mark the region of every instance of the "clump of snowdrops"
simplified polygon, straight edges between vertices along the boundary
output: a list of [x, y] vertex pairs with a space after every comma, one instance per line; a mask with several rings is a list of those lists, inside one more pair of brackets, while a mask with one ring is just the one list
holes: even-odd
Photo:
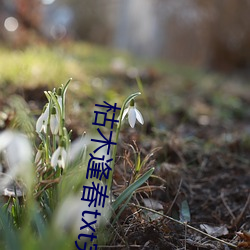
[[[72, 236], [76, 237], [80, 227], [81, 215], [85, 205], [81, 200], [81, 188], [86, 182], [86, 170], [89, 152], [93, 151], [94, 146], [88, 134], [84, 134], [73, 142], [71, 140], [72, 131], [68, 131], [65, 125], [66, 105], [66, 93], [70, 83], [70, 79], [66, 84], [45, 93], [47, 101], [40, 116], [37, 120], [35, 128], [32, 138], [17, 131], [8, 130], [0, 133], [1, 164], [6, 165], [7, 171], [1, 175], [2, 179], [0, 187], [2, 194], [10, 189], [13, 190], [14, 195], [10, 196], [7, 202], [1, 202], [0, 219], [0, 229], [4, 236], [0, 241], [0, 245], [10, 249], [43, 249], [46, 245], [46, 249], [68, 249], [69, 245], [73, 244]], [[115, 222], [135, 192], [153, 173], [154, 168], [150, 168], [147, 172], [140, 171], [143, 163], [137, 160], [136, 167], [136, 175], [133, 182], [116, 198], [111, 195], [106, 207], [102, 213], [103, 220], [96, 226], [103, 227], [110, 222], [110, 217]], [[135, 99], [140, 93], [130, 94], [124, 102], [120, 112], [114, 141], [117, 143], [123, 119], [127, 116], [129, 124], [133, 128], [137, 120], [142, 124], [144, 123], [143, 116], [135, 106]], [[106, 180], [102, 180], [108, 187], [109, 193], [112, 194], [112, 175]], [[117, 145], [112, 149], [112, 158], [116, 159]], [[31, 233], [33, 236], [29, 242], [24, 239]], [[111, 164], [112, 174], [114, 170], [115, 159]], [[44, 240], [40, 241], [36, 240], [37, 235]], [[99, 241], [103, 241], [106, 236], [99, 237]], [[48, 240], [53, 236], [53, 244]], [[17, 194], [20, 189], [21, 195]]]

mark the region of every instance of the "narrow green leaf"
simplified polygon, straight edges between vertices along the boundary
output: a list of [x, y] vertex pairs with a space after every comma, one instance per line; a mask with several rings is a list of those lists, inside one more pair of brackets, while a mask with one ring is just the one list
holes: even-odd
[[138, 152], [137, 157], [136, 167], [135, 170], [137, 174], [140, 170], [142, 165], [141, 166], [141, 161], [140, 152]]
[[13, 250], [13, 249], [17, 250], [21, 250], [19, 239], [17, 234], [14, 230], [10, 225], [8, 219], [8, 214], [2, 211], [4, 210], [0, 209], [0, 228], [2, 228], [6, 245], [6, 250]]
[[113, 203], [112, 206], [114, 211], [118, 208], [123, 201], [128, 197], [138, 188], [144, 183], [146, 182], [149, 177], [150, 177], [154, 170], [154, 168], [149, 169], [146, 173], [136, 180], [136, 181], [123, 191]]
[[45, 224], [44, 219], [43, 219], [41, 214], [37, 211], [34, 211], [33, 218], [34, 222], [36, 226], [37, 232], [38, 230], [38, 234], [40, 237], [44, 236], [45, 230]]
[[112, 223], [113, 224], [117, 223], [116, 222], [119, 218], [121, 214], [124, 210], [126, 207], [126, 206], [132, 197], [133, 195], [133, 193], [131, 193], [123, 205], [119, 210], [117, 214]]
[[72, 80], [72, 79], [71, 77], [63, 87], [62, 94], [64, 97], [65, 95], [69, 84]]

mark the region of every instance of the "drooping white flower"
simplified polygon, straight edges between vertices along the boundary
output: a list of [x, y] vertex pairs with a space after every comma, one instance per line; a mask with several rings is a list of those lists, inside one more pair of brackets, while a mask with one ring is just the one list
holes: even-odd
[[49, 117], [49, 104], [47, 104], [44, 109], [42, 114], [41, 115], [38, 119], [36, 125], [36, 131], [37, 133], [41, 133], [43, 131], [45, 133], [47, 132], [47, 128]]
[[54, 135], [58, 134], [60, 122], [59, 123], [59, 118], [58, 113], [55, 107], [53, 107], [51, 112], [50, 121], [50, 129], [52, 134]]
[[0, 189], [5, 186], [14, 179], [18, 176], [22, 178], [27, 186], [28, 186], [32, 183], [33, 179], [32, 162], [32, 158], [33, 154], [31, 144], [28, 138], [23, 134], [14, 131], [6, 130], [0, 134], [0, 152], [3, 156], [7, 165], [7, 172], [5, 176], [6, 178], [1, 181], [0, 185]]
[[67, 158], [67, 153], [63, 145], [59, 145], [57, 149], [56, 149], [52, 155], [51, 160], [51, 165], [53, 168], [57, 168], [55, 167], [58, 166], [63, 169], [64, 169], [66, 164]]
[[35, 157], [35, 164], [39, 165], [41, 161], [43, 153], [43, 146], [44, 145], [40, 144]]
[[134, 128], [136, 121], [137, 120], [142, 124], [144, 124], [144, 120], [141, 113], [140, 112], [135, 106], [135, 105], [133, 98], [130, 102], [130, 103], [129, 107], [125, 109], [123, 114], [122, 119], [123, 120], [128, 113], [128, 120], [131, 127]]
[[[82, 218], [87, 221], [98, 220], [92, 227], [96, 229], [101, 225], [103, 226], [108, 223], [109, 223], [112, 209], [111, 208], [110, 202], [107, 198], [104, 208], [99, 206], [97, 210], [93, 203], [89, 208], [89, 201], [81, 200], [81, 193], [75, 194], [77, 195], [70, 194], [61, 202], [55, 212], [55, 217], [53, 218], [53, 222], [55, 229], [62, 233], [72, 233], [76, 235], [79, 234], [91, 234], [92, 230], [84, 225]], [[103, 185], [102, 183], [99, 184]], [[85, 184], [88, 185], [88, 183]]]
[[[74, 140], [70, 145], [68, 150], [67, 159], [68, 163], [70, 164], [76, 161], [82, 159], [80, 160], [85, 160], [86, 158], [87, 151], [87, 147], [91, 142], [91, 137], [85, 134], [84, 135]], [[100, 151], [99, 149], [98, 153]]]

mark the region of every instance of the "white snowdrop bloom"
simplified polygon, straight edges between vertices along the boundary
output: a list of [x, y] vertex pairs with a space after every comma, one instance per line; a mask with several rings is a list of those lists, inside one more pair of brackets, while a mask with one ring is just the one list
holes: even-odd
[[81, 197], [74, 196], [72, 195], [73, 196], [68, 196], [60, 205], [56, 211], [54, 219], [54, 224], [56, 227], [56, 229], [61, 231], [65, 233], [71, 233], [69, 232], [76, 234], [80, 233], [81, 221], [81, 214], [84, 208], [83, 203], [82, 205]]
[[81, 159], [84, 160], [86, 159], [87, 149], [87, 148], [91, 142], [91, 140], [90, 136], [86, 135], [81, 136], [83, 137], [79, 137], [72, 142], [69, 147], [67, 157], [68, 155], [67, 161], [68, 159], [68, 163], [72, 163], [77, 160]]
[[53, 168], [57, 168], [55, 167], [58, 166], [63, 169], [64, 169], [66, 164], [67, 158], [67, 153], [65, 149], [62, 145], [59, 145], [59, 146], [54, 152], [52, 155], [51, 160], [51, 165]]
[[7, 169], [6, 178], [1, 181], [1, 188], [5, 186], [14, 179], [19, 176], [24, 180], [26, 185], [30, 185], [32, 181], [33, 176], [32, 167], [32, 159], [33, 155], [31, 143], [25, 135], [14, 131], [6, 130], [0, 134], [0, 152], [3, 156], [7, 165]]
[[41, 133], [43, 131], [45, 134], [47, 131], [47, 127], [49, 116], [49, 105], [48, 103], [45, 109], [41, 115], [38, 119], [36, 125], [36, 131], [37, 133]]
[[124, 119], [127, 114], [128, 114], [128, 120], [131, 127], [134, 128], [136, 121], [137, 120], [142, 124], [144, 124], [144, 120], [141, 113], [140, 112], [135, 106], [135, 104], [133, 98], [130, 102], [130, 106], [124, 110], [123, 117], [122, 115], [122, 120]]
[[54, 135], [58, 134], [60, 124], [59, 117], [58, 113], [55, 107], [53, 107], [52, 110], [50, 118], [50, 129], [52, 134]]
[[96, 229], [99, 225], [104, 225], [110, 221], [111, 213], [112, 209], [108, 199], [106, 201], [104, 207], [98, 207], [98, 210], [92, 203], [89, 208], [89, 201], [85, 201], [81, 200], [81, 193], [75, 195], [68, 195], [57, 208], [54, 219], [54, 225], [56, 229], [64, 233], [71, 233], [77, 236], [77, 234], [91, 234], [92, 230], [88, 227], [86, 227], [81, 230], [81, 228], [85, 226], [85, 224], [82, 220], [82, 218], [87, 221], [90, 222], [94, 220], [98, 220], [92, 227]]

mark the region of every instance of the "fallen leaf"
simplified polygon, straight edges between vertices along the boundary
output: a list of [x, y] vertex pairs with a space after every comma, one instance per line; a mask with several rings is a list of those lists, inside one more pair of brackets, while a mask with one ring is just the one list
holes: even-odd
[[237, 234], [243, 241], [239, 243], [238, 242], [238, 247], [243, 248], [249, 248], [250, 250], [250, 232], [242, 231], [244, 232], [237, 232]]
[[[163, 214], [163, 205], [159, 202], [153, 199], [149, 198], [144, 198], [143, 201], [144, 205], [149, 208], [157, 211]], [[154, 212], [147, 211], [145, 210], [144, 212], [148, 219], [152, 220], [150, 221], [156, 220], [162, 217], [161, 215], [153, 213]]]
[[219, 226], [211, 226], [206, 224], [202, 224], [201, 223], [200, 228], [208, 234], [212, 236], [217, 237], [224, 235], [227, 235], [228, 234], [228, 230], [226, 226], [225, 225]]

